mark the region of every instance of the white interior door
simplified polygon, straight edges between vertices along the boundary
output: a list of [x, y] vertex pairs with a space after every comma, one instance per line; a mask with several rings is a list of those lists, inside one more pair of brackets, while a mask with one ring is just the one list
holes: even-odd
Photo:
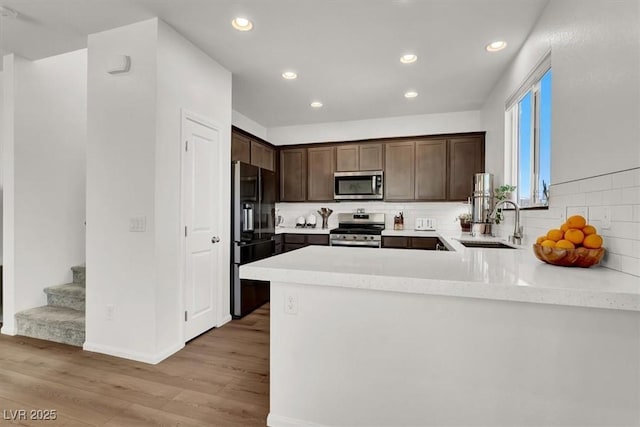
[[216, 302], [221, 244], [218, 237], [220, 229], [218, 214], [219, 182], [218, 172], [220, 135], [218, 129], [185, 116], [182, 122], [183, 147], [182, 166], [183, 215], [185, 240], [184, 248], [185, 328], [185, 342], [215, 326], [217, 317]]

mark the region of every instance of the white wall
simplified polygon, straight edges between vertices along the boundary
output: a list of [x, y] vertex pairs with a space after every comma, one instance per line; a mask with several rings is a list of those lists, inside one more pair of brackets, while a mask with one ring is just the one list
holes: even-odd
[[14, 62], [19, 59], [13, 53], [2, 57], [3, 64], [2, 83], [3, 91], [1, 124], [0, 128], [2, 148], [2, 157], [0, 158], [3, 190], [3, 220], [2, 224], [3, 234], [2, 246], [3, 250], [3, 269], [2, 273], [3, 289], [3, 325], [1, 331], [6, 334], [15, 334], [16, 328], [13, 316], [7, 317], [6, 313], [15, 313], [14, 293], [14, 286], [8, 286], [7, 283], [14, 283], [14, 217], [14, 169], [13, 165], [14, 151], [14, 130], [12, 125], [14, 118]]
[[[87, 236], [86, 349], [138, 359], [152, 358], [156, 351], [155, 338], [156, 301], [155, 286], [157, 279], [155, 268], [155, 186], [157, 19], [147, 21], [91, 35], [88, 40], [89, 59], [88, 66], [88, 136], [87, 159]], [[106, 73], [105, 66], [111, 54], [125, 54], [132, 58], [131, 72], [115, 76]], [[146, 232], [129, 233], [129, 219], [133, 216], [146, 216]], [[106, 320], [106, 305], [114, 305], [113, 321]]]
[[639, 2], [633, 0], [617, 1], [579, 0], [552, 1], [548, 5], [514, 61], [492, 91], [482, 110], [482, 123], [487, 132], [486, 141], [486, 160], [487, 171], [494, 173], [498, 183], [502, 183], [504, 155], [504, 113], [506, 100], [521, 84], [537, 62], [551, 49], [552, 75], [552, 158], [551, 183], [556, 184], [632, 168], [640, 166], [640, 62], [640, 21]]
[[255, 121], [242, 114], [235, 110], [232, 110], [232, 124], [237, 127], [248, 132], [257, 137], [267, 140], [267, 128], [261, 125]]
[[84, 262], [85, 243], [85, 205], [86, 97], [87, 51], [85, 49], [32, 62], [16, 57], [8, 58], [5, 92], [7, 102], [12, 103], [11, 112], [4, 124], [13, 135], [5, 135], [4, 143], [5, 195], [6, 217], [4, 239], [5, 268], [10, 271], [4, 287], [13, 288], [13, 301], [5, 305], [5, 333], [14, 333], [13, 313], [47, 303], [42, 288], [71, 281], [70, 267]]
[[[87, 229], [87, 337], [85, 349], [152, 363], [156, 363], [184, 346], [181, 312], [184, 308], [180, 278], [180, 202], [181, 108], [209, 118], [221, 126], [224, 159], [230, 157], [231, 99], [231, 74], [162, 22], [152, 19], [89, 36], [88, 170]], [[129, 73], [113, 76], [105, 72], [105, 64], [110, 54], [125, 54], [131, 57], [132, 67]], [[146, 216], [146, 232], [128, 232], [129, 219], [133, 216]], [[229, 201], [230, 174], [228, 162], [221, 162], [223, 197]], [[221, 317], [229, 312], [228, 277], [225, 273], [226, 282], [221, 285], [227, 293], [220, 302]], [[220, 206], [221, 222], [229, 223], [229, 203]], [[113, 320], [106, 320], [107, 304], [114, 307]], [[223, 258], [228, 266], [229, 249], [225, 246]]]
[[[0, 223], [2, 225], [3, 211], [3, 202], [2, 193], [3, 189], [2, 172], [2, 157], [3, 139], [2, 130], [3, 126], [4, 94], [3, 73], [0, 69]], [[0, 266], [2, 263], [2, 240], [3, 242], [2, 226], [0, 225]], [[0, 292], [2, 292], [1, 286], [0, 288]], [[0, 302], [2, 299], [0, 296]]]
[[406, 116], [353, 121], [336, 122], [268, 128], [266, 140], [275, 145], [302, 144], [306, 143], [348, 141], [376, 138], [410, 136], [482, 131], [483, 129], [479, 110], [463, 112]]
[[[550, 207], [548, 211], [526, 211], [522, 216], [527, 242], [533, 241], [551, 227], [558, 228], [568, 214], [580, 213], [597, 226], [605, 239], [604, 245], [607, 250], [603, 266], [640, 276], [640, 119], [640, 16], [640, 3], [633, 1], [566, 0], [550, 2], [514, 61], [496, 85], [481, 112], [483, 124], [487, 132], [485, 147], [486, 170], [495, 174], [497, 186], [503, 183], [504, 156], [504, 113], [506, 100], [520, 85], [538, 61], [550, 50], [552, 66], [552, 139]], [[608, 229], [601, 228], [604, 207], [612, 210], [612, 226]], [[505, 236], [511, 233], [512, 217], [508, 212], [507, 223], [497, 229]]]
[[[177, 285], [180, 281], [179, 273], [180, 269], [179, 249], [181, 240], [180, 197], [180, 154], [181, 108], [213, 121], [221, 128], [222, 159], [230, 159], [230, 138], [232, 118], [231, 109], [231, 73], [225, 69], [166, 24], [160, 21], [158, 37], [157, 111], [156, 180], [155, 200], [156, 223], [155, 238], [156, 262], [158, 274], [156, 307], [157, 337], [159, 352], [176, 345], [177, 337], [181, 337], [184, 307], [175, 303], [182, 300], [181, 290]], [[221, 197], [225, 202], [220, 208], [220, 237], [223, 242], [230, 242], [230, 162], [223, 161], [219, 172]], [[218, 325], [230, 320], [230, 289], [228, 267], [230, 262], [229, 245], [221, 245], [223, 273], [220, 278], [223, 296], [218, 300]]]

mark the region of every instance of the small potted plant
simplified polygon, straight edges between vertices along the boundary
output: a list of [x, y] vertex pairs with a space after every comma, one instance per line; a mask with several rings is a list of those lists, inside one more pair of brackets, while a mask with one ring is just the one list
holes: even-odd
[[471, 225], [472, 217], [471, 213], [461, 213], [457, 218], [460, 223], [461, 228], [463, 232], [470, 232], [471, 228]]
[[[511, 193], [516, 190], [515, 186], [505, 184], [495, 189], [494, 194], [495, 198], [499, 201], [505, 200], [507, 199], [511, 199]], [[499, 224], [504, 218], [502, 211], [502, 208], [499, 208], [496, 213], [495, 224]]]

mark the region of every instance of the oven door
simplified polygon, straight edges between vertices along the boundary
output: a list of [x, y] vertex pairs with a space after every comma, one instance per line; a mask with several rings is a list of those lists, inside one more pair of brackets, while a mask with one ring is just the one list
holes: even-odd
[[383, 171], [363, 171], [361, 172], [334, 172], [334, 200], [379, 200], [383, 199]]

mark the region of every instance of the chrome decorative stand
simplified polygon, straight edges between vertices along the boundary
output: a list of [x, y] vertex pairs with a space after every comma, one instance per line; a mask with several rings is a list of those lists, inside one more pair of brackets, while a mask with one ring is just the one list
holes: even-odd
[[474, 187], [472, 195], [472, 217], [471, 234], [475, 236], [492, 234], [492, 219], [490, 216], [493, 209], [493, 195], [494, 191], [493, 184], [493, 175], [489, 173], [479, 173], [474, 175]]
[[318, 212], [322, 218], [322, 229], [327, 229], [328, 227], [328, 219], [331, 214], [332, 214], [333, 210], [328, 208], [321, 208]]

